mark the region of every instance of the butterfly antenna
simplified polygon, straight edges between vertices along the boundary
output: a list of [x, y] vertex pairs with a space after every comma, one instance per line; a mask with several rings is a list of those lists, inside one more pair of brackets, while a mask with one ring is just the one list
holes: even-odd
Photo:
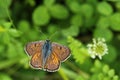
[[39, 32], [44, 36], [45, 40], [47, 37], [40, 29]]
[[51, 40], [58, 32], [57, 31], [51, 35], [48, 39]]

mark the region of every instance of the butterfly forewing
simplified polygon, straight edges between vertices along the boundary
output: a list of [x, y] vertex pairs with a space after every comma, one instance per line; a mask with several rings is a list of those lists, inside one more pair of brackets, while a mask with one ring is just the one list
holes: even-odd
[[30, 56], [32, 56], [31, 60], [30, 61], [31, 66], [34, 68], [42, 68], [42, 58], [43, 60], [42, 55], [42, 46], [44, 45], [44, 41], [35, 41], [37, 42], [32, 42], [27, 44], [25, 48], [26, 53]]
[[28, 55], [31, 56], [36, 53], [40, 53], [43, 45], [44, 43], [44, 41], [37, 41], [35, 42], [31, 42], [26, 45], [25, 50]]
[[57, 43], [54, 43], [53, 41], [52, 46], [52, 51], [57, 55], [61, 62], [62, 60], [62, 62], [65, 61], [70, 55], [70, 49], [68, 47], [61, 45]]

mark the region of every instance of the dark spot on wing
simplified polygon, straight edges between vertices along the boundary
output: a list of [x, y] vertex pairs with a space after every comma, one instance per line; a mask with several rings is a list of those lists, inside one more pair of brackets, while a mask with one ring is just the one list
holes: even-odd
[[60, 45], [59, 49], [61, 50], [62, 48]]
[[36, 48], [37, 44], [36, 42], [34, 46], [35, 46]]

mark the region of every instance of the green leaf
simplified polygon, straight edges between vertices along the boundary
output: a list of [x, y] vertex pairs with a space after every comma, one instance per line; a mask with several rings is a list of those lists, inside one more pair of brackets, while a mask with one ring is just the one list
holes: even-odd
[[12, 79], [9, 75], [2, 73], [0, 73], [0, 79], [3, 80], [12, 80]]
[[71, 26], [68, 28], [63, 30], [62, 32], [64, 36], [77, 36], [79, 33], [79, 27], [77, 26], [71, 25], [73, 26]]
[[100, 69], [102, 65], [102, 64], [99, 60], [95, 60], [94, 64], [95, 68]]
[[84, 77], [80, 75], [81, 76], [78, 76], [74, 79], [77, 80], [85, 80], [85, 78]]
[[34, 30], [36, 29], [32, 29], [27, 33], [26, 38], [27, 36], [28, 40], [33, 40], [38, 39], [38, 36], [43, 36], [39, 34]]
[[114, 69], [110, 69], [108, 72], [108, 76], [111, 77], [112, 77], [116, 74], [115, 73]]
[[99, 79], [102, 80], [110, 80], [111, 78], [107, 76], [108, 77], [104, 76], [103, 79]]
[[119, 78], [116, 74], [114, 77], [113, 75], [113, 80], [119, 80]]
[[11, 29], [13, 28], [9, 29], [8, 33], [13, 37], [19, 37], [21, 34], [21, 32], [15, 29]]
[[88, 18], [82, 21], [85, 21], [83, 25], [87, 28], [89, 28], [93, 27], [96, 21], [97, 20], [93, 18], [91, 21], [91, 18]]
[[0, 61], [0, 69], [8, 68], [9, 67], [18, 62], [18, 60], [21, 60], [18, 58], [14, 59], [16, 58], [12, 59], [6, 60], [3, 61]]
[[50, 9], [51, 16], [57, 19], [64, 19], [68, 18], [69, 13], [66, 7], [62, 5], [58, 4], [51, 6]]
[[36, 8], [33, 13], [33, 22], [37, 25], [41, 25], [42, 26], [48, 24], [50, 20], [50, 16], [46, 7], [44, 6], [40, 6]]
[[69, 9], [74, 13], [80, 13], [81, 11], [81, 5], [76, 1], [72, 1], [67, 5], [71, 8]]
[[103, 80], [104, 76], [104, 74], [100, 73], [98, 75], [98, 80]]
[[[7, 51], [7, 56], [6, 54], [7, 58], [11, 59], [16, 58], [17, 58], [18, 55], [19, 57], [20, 58], [21, 58], [25, 56], [25, 54], [20, 54], [25, 52], [23, 50], [23, 46], [20, 42], [19, 44], [19, 41], [15, 41], [14, 39], [14, 42], [9, 43]], [[11, 54], [12, 52], [12, 56]]]
[[113, 34], [109, 29], [105, 28], [107, 29], [101, 28], [96, 28], [94, 31], [94, 37], [97, 38], [101, 38], [99, 37], [104, 38], [105, 38], [106, 41], [111, 41], [113, 37]]
[[[18, 56], [18, 52], [15, 50], [17, 49], [15, 49], [17, 44], [15, 45], [14, 46], [12, 42], [12, 44], [10, 43], [8, 44], [7, 55], [6, 54], [7, 58], [11, 59], [10, 58], [12, 59], [17, 57]], [[11, 55], [11, 53], [12, 53], [12, 54]], [[17, 53], [17, 54], [16, 55], [16, 53]]]
[[113, 12], [113, 10], [110, 4], [106, 2], [102, 2], [98, 4], [97, 8], [98, 12], [102, 14], [102, 15], [106, 15], [107, 16], [112, 14]]
[[71, 20], [71, 24], [77, 26], [81, 26], [83, 22], [82, 23], [82, 19], [81, 15], [74, 15]]
[[0, 19], [4, 19], [4, 18], [8, 17], [8, 16], [5, 9], [2, 7], [0, 7]]
[[87, 58], [88, 56], [87, 50], [81, 43], [81, 42], [75, 39], [70, 36], [68, 36], [68, 38], [69, 46], [72, 51], [73, 59], [74, 57], [75, 61], [81, 64], [83, 64]]
[[32, 6], [32, 7], [36, 5], [36, 4], [35, 0], [26, 0], [25, 2], [31, 6]]
[[85, 2], [93, 5], [95, 5], [100, 1], [96, 0], [88, 0]]
[[92, 74], [93, 73], [97, 73], [98, 74], [99, 73], [100, 75], [100, 71], [102, 70], [100, 70], [102, 66], [102, 64], [99, 60], [95, 60], [94, 65], [91, 69]]
[[96, 25], [98, 26], [96, 27], [107, 28], [110, 26], [110, 22], [108, 17], [100, 17], [100, 18], [97, 23]]
[[111, 16], [110, 23], [111, 23], [110, 26], [113, 30], [118, 31], [120, 31], [120, 13], [115, 13]]
[[109, 45], [108, 48], [109, 52], [108, 50], [108, 54], [103, 56], [103, 60], [104, 60], [109, 63], [114, 62], [115, 61], [117, 56], [117, 52], [116, 48], [111, 45]]
[[3, 23], [3, 25], [8, 31], [12, 25], [12, 23], [10, 22], [7, 22]]
[[48, 32], [51, 34], [55, 33], [58, 29], [59, 31], [59, 29], [58, 25], [52, 24], [51, 23], [48, 27]]
[[8, 33], [5, 33], [2, 35], [3, 43], [8, 44], [10, 43], [10, 37]]
[[7, 21], [4, 19], [0, 19], [0, 25], [1, 25]]
[[52, 6], [55, 2], [57, 0], [44, 0], [44, 3], [47, 7], [48, 8]]
[[18, 24], [18, 29], [21, 31], [25, 32], [29, 30], [30, 28], [30, 23], [29, 22], [25, 20], [21, 20]]
[[95, 74], [91, 76], [89, 77], [91, 77], [90, 80], [97, 80], [95, 79], [99, 80], [103, 80], [101, 79], [97, 79], [100, 77], [102, 78], [103, 76], [103, 74], [99, 75], [101, 74], [97, 75], [99, 74]]
[[109, 66], [108, 65], [104, 65], [103, 67], [103, 71], [106, 75], [107, 74], [109, 70]]
[[96, 60], [93, 67], [92, 68], [93, 72], [92, 70], [93, 74], [94, 75], [89, 76], [91, 77], [90, 80], [114, 80], [114, 76], [116, 76], [116, 80], [118, 80], [118, 76], [116, 75], [115, 74], [115, 69], [110, 69], [110, 66], [107, 64], [101, 62], [97, 60]]
[[0, 32], [6, 32], [6, 29], [1, 26], [0, 27]]
[[120, 10], [120, 1], [116, 2], [116, 5], [115, 5], [118, 10]]
[[0, 46], [0, 55], [4, 54], [3, 55], [5, 54], [3, 53], [5, 49], [5, 46], [2, 46], [2, 43]]
[[[62, 71], [62, 75], [64, 73], [63, 77], [64, 75], [65, 77], [65, 74], [72, 80], [76, 78], [78, 75], [79, 74], [77, 74], [73, 71], [70, 70], [66, 68], [61, 68], [60, 71], [60, 75]], [[69, 79], [65, 79], [63, 80], [67, 80]]]
[[7, 13], [7, 9], [11, 4], [12, 0], [3, 0], [5, 1], [1, 0], [0, 1], [0, 18], [4, 18], [8, 17]]
[[87, 18], [88, 18], [92, 17], [93, 13], [93, 9], [92, 5], [88, 4], [83, 4], [81, 7], [81, 11], [83, 15]]
[[0, 0], [0, 7], [5, 8], [9, 7], [11, 4], [12, 0], [6, 0], [2, 1], [4, 0]]

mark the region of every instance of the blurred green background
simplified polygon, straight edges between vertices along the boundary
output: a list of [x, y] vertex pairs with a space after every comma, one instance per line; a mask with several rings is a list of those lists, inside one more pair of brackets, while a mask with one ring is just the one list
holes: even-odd
[[[120, 80], [120, 24], [120, 0], [0, 0], [0, 80]], [[52, 73], [46, 72], [42, 70], [39, 70], [33, 69], [29, 66], [29, 62], [30, 58], [25, 54], [24, 49], [25, 44], [29, 42], [41, 40], [45, 40], [53, 34], [55, 34], [52, 38], [51, 41], [59, 43], [68, 46], [71, 50], [71, 56], [68, 60], [61, 64], [59, 71]], [[102, 60], [97, 59], [91, 59], [89, 55], [88, 54], [86, 45], [91, 42], [93, 38], [98, 38], [101, 37], [105, 38], [107, 44], [109, 49], [108, 54], [104, 55]], [[45, 35], [41, 34], [44, 33]]]

